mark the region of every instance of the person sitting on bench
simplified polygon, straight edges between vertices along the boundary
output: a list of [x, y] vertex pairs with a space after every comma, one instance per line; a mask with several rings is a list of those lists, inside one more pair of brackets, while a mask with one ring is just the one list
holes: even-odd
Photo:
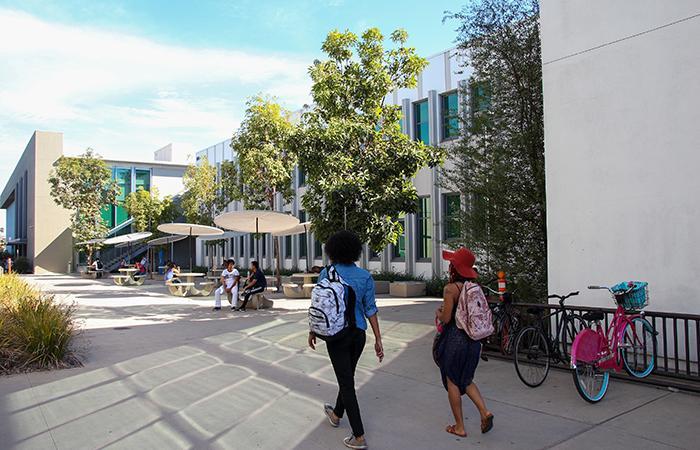
[[103, 273], [103, 267], [104, 267], [100, 259], [101, 258], [96, 258], [94, 262], [90, 266], [92, 271], [96, 273], [96, 278], [101, 278]]
[[238, 286], [240, 279], [240, 275], [237, 269], [235, 269], [235, 264], [233, 259], [226, 260], [226, 268], [222, 271], [221, 278], [221, 286], [218, 287], [215, 292], [215, 306], [212, 310], [217, 311], [221, 310], [221, 295], [226, 293], [231, 304], [231, 310], [235, 310], [236, 306], [233, 302], [234, 298], [237, 304], [238, 298]]
[[265, 274], [260, 270], [258, 261], [251, 261], [251, 265], [249, 271], [249, 275], [246, 281], [246, 284], [243, 291], [244, 301], [240, 308], [235, 309], [238, 311], [245, 311], [247, 305], [252, 295], [259, 293], [264, 292], [267, 286]]
[[181, 283], [181, 279], [177, 278], [180, 272], [179, 267], [175, 266], [175, 264], [169, 261], [166, 267], [166, 271], [164, 277], [165, 282], [173, 284]]

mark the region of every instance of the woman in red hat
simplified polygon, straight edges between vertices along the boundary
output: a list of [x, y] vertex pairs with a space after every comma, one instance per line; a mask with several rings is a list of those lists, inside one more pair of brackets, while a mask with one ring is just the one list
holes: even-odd
[[448, 398], [456, 423], [447, 427], [446, 432], [462, 437], [467, 437], [464, 425], [461, 396], [465, 394], [470, 398], [478, 410], [481, 418], [481, 428], [482, 434], [490, 431], [493, 425], [493, 415], [487, 408], [483, 398], [473, 379], [480, 357], [482, 342], [472, 340], [464, 330], [459, 329], [456, 325], [455, 315], [461, 291], [467, 282], [473, 281], [477, 278], [477, 274], [473, 268], [475, 257], [471, 251], [465, 248], [461, 248], [453, 252], [443, 251], [443, 258], [450, 261], [449, 270], [449, 283], [445, 286], [443, 296], [443, 305], [435, 311], [439, 321], [443, 323], [443, 332], [437, 347], [437, 359], [441, 374], [443, 384], [448, 393]]

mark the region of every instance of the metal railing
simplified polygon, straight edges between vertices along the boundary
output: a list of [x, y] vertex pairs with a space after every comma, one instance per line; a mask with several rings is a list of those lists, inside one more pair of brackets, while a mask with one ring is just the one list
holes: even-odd
[[[658, 334], [655, 352], [655, 367], [651, 377], [651, 383], [687, 388], [700, 391], [700, 319], [700, 315], [652, 311], [644, 310], [644, 316]], [[519, 311], [522, 324], [533, 323], [537, 320], [536, 316], [526, 311], [531, 308], [552, 312], [558, 311], [562, 308], [557, 304], [516, 303], [512, 306]], [[612, 308], [607, 308], [580, 306], [567, 304], [565, 309], [576, 314], [583, 314], [590, 311], [603, 311], [604, 319], [601, 323], [605, 325], [606, 332], [616, 310]], [[499, 336], [493, 336], [485, 348], [494, 352], [498, 351], [500, 347]], [[552, 333], [558, 328], [560, 315], [553, 315], [548, 324], [550, 329], [544, 331]]]

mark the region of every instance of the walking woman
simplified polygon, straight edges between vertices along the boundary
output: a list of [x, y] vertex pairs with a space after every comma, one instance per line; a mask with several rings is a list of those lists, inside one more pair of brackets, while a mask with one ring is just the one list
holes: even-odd
[[487, 408], [483, 398], [473, 379], [480, 357], [482, 342], [472, 340], [465, 331], [457, 327], [455, 316], [461, 291], [465, 284], [476, 279], [477, 275], [473, 268], [475, 257], [471, 251], [465, 248], [461, 248], [455, 252], [443, 251], [443, 259], [450, 261], [449, 270], [449, 282], [444, 289], [442, 306], [436, 310], [436, 317], [443, 325], [443, 330], [436, 349], [436, 355], [441, 374], [443, 384], [448, 393], [448, 399], [456, 423], [447, 427], [446, 432], [462, 437], [467, 437], [464, 425], [461, 397], [466, 394], [478, 409], [481, 420], [481, 432], [486, 433], [492, 429], [494, 416]]
[[[339, 386], [339, 390], [335, 406], [324, 404], [324, 411], [332, 427], [338, 427], [343, 416], [346, 411], [353, 433], [344, 439], [345, 446], [352, 449], [364, 449], [368, 448], [355, 389], [355, 369], [365, 346], [367, 323], [368, 321], [375, 336], [375, 353], [381, 363], [384, 355], [377, 314], [374, 281], [370, 273], [355, 264], [362, 252], [362, 244], [357, 235], [349, 231], [339, 231], [331, 236], [325, 244], [325, 249], [336, 271], [355, 293], [355, 327], [340, 339], [327, 342], [327, 349]], [[316, 337], [311, 331], [308, 340], [309, 347], [315, 349]], [[327, 270], [323, 269], [319, 276], [319, 282], [327, 277]]]

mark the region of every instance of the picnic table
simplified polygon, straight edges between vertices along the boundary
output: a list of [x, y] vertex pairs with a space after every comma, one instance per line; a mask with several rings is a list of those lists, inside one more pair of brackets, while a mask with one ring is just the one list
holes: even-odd
[[301, 285], [308, 284], [314, 284], [317, 280], [319, 276], [319, 274], [315, 273], [296, 273], [291, 276], [292, 280], [297, 279], [302, 279]]
[[216, 286], [216, 282], [210, 281], [201, 282], [198, 287], [196, 284], [197, 279], [206, 275], [205, 273], [185, 272], [178, 273], [178, 278], [181, 282], [177, 283], [169, 282], [166, 283], [171, 294], [175, 296], [185, 297], [192, 296], [209, 296]]
[[139, 286], [143, 284], [145, 280], [145, 276], [138, 275], [139, 269], [133, 268], [124, 267], [119, 269], [120, 275], [116, 275], [112, 277], [115, 284], [120, 286], [127, 285], [132, 285]]

